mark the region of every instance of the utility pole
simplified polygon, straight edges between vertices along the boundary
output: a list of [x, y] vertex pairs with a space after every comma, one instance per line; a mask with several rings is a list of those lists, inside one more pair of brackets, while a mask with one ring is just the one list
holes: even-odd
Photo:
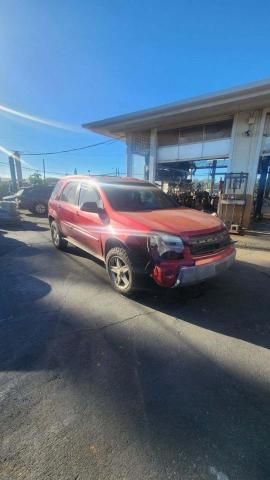
[[17, 152], [14, 152], [14, 156], [13, 156], [15, 163], [16, 170], [17, 176], [17, 182], [19, 187], [23, 186], [22, 185], [23, 179], [22, 174], [22, 170], [20, 156], [19, 152], [15, 151]]
[[9, 157], [9, 163], [11, 179], [11, 183], [12, 193], [15, 193], [17, 189], [17, 183], [16, 178], [15, 165], [14, 156], [12, 155], [10, 156]]
[[45, 161], [43, 157], [43, 179], [45, 184], [46, 173], [45, 168]]

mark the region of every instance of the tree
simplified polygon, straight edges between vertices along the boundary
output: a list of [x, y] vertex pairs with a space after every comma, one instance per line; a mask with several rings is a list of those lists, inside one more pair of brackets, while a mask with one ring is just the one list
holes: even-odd
[[46, 177], [46, 179], [44, 181], [45, 184], [48, 185], [52, 185], [56, 184], [59, 180], [59, 178], [53, 177]]
[[34, 173], [29, 176], [29, 180], [30, 184], [34, 185], [38, 185], [43, 184], [43, 180], [42, 179], [41, 174], [40, 174], [36, 172]]

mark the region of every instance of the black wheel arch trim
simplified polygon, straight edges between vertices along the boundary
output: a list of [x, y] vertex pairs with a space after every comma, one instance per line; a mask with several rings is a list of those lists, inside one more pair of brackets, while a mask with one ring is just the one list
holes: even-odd
[[116, 237], [111, 237], [106, 240], [104, 247], [104, 251], [103, 253], [105, 258], [110, 250], [117, 247], [122, 248], [126, 250], [130, 258], [137, 273], [146, 273], [147, 269], [150, 259], [149, 254], [147, 250], [143, 251], [141, 247], [132, 246], [132, 248], [126, 243]]

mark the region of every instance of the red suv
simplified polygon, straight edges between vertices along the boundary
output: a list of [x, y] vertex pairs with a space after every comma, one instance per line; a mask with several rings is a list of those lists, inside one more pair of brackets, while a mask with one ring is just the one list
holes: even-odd
[[141, 281], [144, 276], [151, 276], [158, 285], [165, 287], [174, 287], [198, 283], [225, 270], [235, 261], [235, 248], [224, 225], [220, 219], [211, 215], [179, 206], [168, 196], [152, 184], [131, 178], [73, 176], [64, 178], [58, 182], [49, 201], [49, 219], [53, 243], [57, 249], [65, 249], [68, 242], [86, 251], [105, 262], [109, 277], [114, 288], [123, 294], [129, 294], [142, 285]]

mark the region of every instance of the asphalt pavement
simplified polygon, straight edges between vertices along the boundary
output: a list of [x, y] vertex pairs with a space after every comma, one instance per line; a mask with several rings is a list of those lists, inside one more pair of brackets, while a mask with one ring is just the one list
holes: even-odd
[[127, 299], [112, 291], [103, 265], [71, 246], [66, 252], [57, 251], [51, 243], [46, 219], [38, 220], [29, 215], [21, 226], [8, 229], [0, 228], [0, 480], [265, 480], [270, 479], [270, 252], [239, 249], [236, 264], [225, 274], [202, 285], [183, 290], [163, 291], [156, 289], [144, 291], [132, 299]]

